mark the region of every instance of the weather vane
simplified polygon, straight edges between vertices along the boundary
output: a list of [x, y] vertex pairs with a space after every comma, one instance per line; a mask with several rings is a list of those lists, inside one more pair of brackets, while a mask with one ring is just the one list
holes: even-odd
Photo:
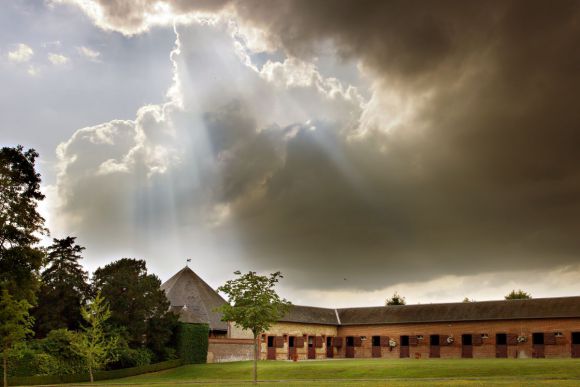
[[192, 262], [191, 261], [191, 259], [186, 259], [186, 266], [188, 266], [188, 263]]

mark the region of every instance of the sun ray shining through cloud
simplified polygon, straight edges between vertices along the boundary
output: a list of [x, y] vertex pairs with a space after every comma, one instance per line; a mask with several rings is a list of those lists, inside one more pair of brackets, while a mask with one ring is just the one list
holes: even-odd
[[[357, 3], [296, 0], [265, 5], [259, 1], [157, 1], [55, 0], [42, 3], [2, 4], [0, 46], [0, 101], [7, 111], [0, 118], [3, 143], [21, 142], [40, 150], [48, 202], [44, 210], [56, 235], [74, 234], [87, 249], [87, 263], [91, 269], [124, 255], [146, 258], [152, 269], [165, 279], [183, 264], [185, 256], [192, 258], [199, 273], [216, 285], [236, 269], [285, 272], [288, 296], [295, 294], [299, 301], [318, 305], [380, 302], [385, 292], [404, 291], [410, 300], [428, 302], [452, 300], [456, 293], [473, 298], [496, 297], [510, 286], [522, 286], [539, 295], [566, 295], [579, 293], [580, 178], [577, 153], [580, 114], [575, 107], [580, 87], [578, 44], [580, 6], [565, 1], [546, 10], [537, 2], [499, 1], [489, 5], [451, 0], [418, 8], [404, 1]], [[483, 283], [481, 291], [470, 289], [471, 283]]]

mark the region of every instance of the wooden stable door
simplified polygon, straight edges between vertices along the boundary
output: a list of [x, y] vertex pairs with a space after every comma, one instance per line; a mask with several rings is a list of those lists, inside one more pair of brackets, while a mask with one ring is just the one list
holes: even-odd
[[381, 356], [380, 336], [372, 336], [372, 357], [375, 358], [380, 358]]
[[307, 342], [308, 346], [308, 359], [315, 359], [316, 357], [315, 338], [314, 336], [308, 336]]
[[462, 337], [462, 358], [472, 358], [473, 356], [473, 344], [472, 340], [473, 338], [471, 334], [463, 334]]
[[580, 332], [573, 332], [572, 334], [571, 347], [571, 356], [574, 358], [580, 358]]
[[276, 353], [275, 340], [275, 336], [268, 336], [267, 339], [267, 359], [270, 360], [276, 360]]
[[293, 361], [297, 353], [296, 348], [296, 337], [292, 336], [289, 336], [288, 339], [288, 359]]
[[538, 333], [533, 333], [532, 336], [532, 357], [535, 358], [544, 358], [545, 356], [545, 351], [544, 334], [545, 333], [542, 332]]
[[346, 338], [346, 348], [345, 357], [348, 358], [353, 358], [355, 357], [354, 338], [355, 337], [349, 336], [347, 337]]
[[507, 334], [502, 333], [498, 333], [497, 335], [496, 333], [496, 358], [507, 358], [508, 356]]
[[438, 335], [431, 335], [430, 338], [430, 358], [439, 358], [440, 356], [440, 336]]
[[400, 339], [400, 345], [399, 349], [400, 353], [400, 358], [407, 358], [410, 356], [409, 343], [409, 336], [401, 336]]
[[327, 337], [326, 340], [326, 357], [328, 358], [332, 358], [334, 357], [333, 338], [331, 337]]

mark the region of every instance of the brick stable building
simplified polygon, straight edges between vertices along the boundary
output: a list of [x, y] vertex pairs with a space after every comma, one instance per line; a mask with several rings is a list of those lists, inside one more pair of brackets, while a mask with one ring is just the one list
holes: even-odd
[[[580, 357], [580, 297], [564, 297], [538, 299], [373, 307], [331, 309], [294, 305], [285, 316], [260, 338], [262, 358], [275, 360], [337, 358], [457, 358]], [[180, 314], [180, 320], [189, 323], [207, 323], [210, 328], [210, 344], [208, 361], [248, 360], [252, 355], [252, 340], [248, 333], [235, 328], [234, 324], [221, 322], [221, 316], [214, 310], [225, 301], [187, 266], [163, 285], [174, 311]]]

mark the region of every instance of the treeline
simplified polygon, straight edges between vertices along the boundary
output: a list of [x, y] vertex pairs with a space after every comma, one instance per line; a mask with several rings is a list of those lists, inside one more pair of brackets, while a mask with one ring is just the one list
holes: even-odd
[[50, 235], [37, 205], [45, 198], [40, 189], [41, 178], [35, 168], [37, 152], [19, 147], [3, 147], [0, 151], [0, 345], [4, 382], [8, 376], [26, 376], [40, 374], [69, 374], [86, 372], [87, 360], [85, 352], [78, 350], [95, 323], [90, 313], [94, 313], [95, 299], [103, 301], [103, 310], [107, 312], [107, 318], [96, 323], [101, 330], [103, 342], [114, 343], [112, 347], [100, 347], [95, 350], [106, 349], [106, 369], [114, 369], [138, 366], [175, 358], [177, 317], [169, 311], [169, 302], [160, 288], [161, 282], [157, 276], [148, 273], [144, 260], [122, 258], [96, 270], [91, 279], [80, 263], [84, 249], [71, 235], [54, 241], [48, 248], [39, 246], [40, 237]]

